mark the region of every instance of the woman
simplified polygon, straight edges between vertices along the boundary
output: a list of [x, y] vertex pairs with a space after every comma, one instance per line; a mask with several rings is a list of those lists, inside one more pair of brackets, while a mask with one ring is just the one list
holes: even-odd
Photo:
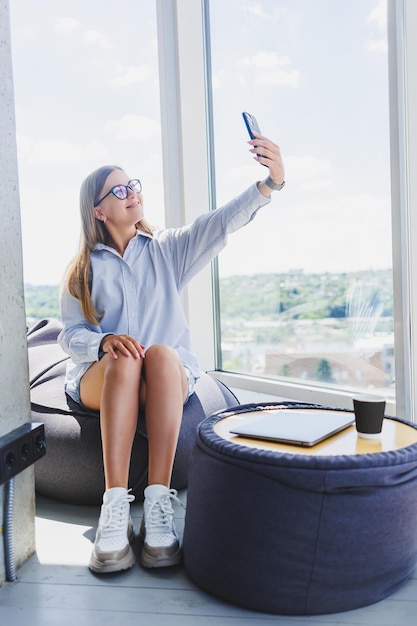
[[130, 502], [134, 499], [128, 490], [129, 464], [139, 411], [144, 409], [148, 436], [148, 485], [144, 492], [144, 514], [140, 532], [143, 542], [140, 560], [144, 567], [163, 567], [179, 563], [180, 545], [173, 519], [172, 501], [178, 501], [177, 492], [169, 487], [184, 405], [192, 393], [199, 374], [199, 368], [191, 347], [189, 331], [180, 301], [180, 290], [226, 245], [227, 235], [248, 223], [260, 207], [268, 203], [272, 190], [284, 185], [284, 169], [279, 147], [267, 138], [259, 134], [249, 142], [255, 160], [269, 168], [269, 176], [220, 209], [198, 217], [192, 224], [181, 228], [155, 231], [145, 222], [141, 183], [116, 166], [101, 167], [84, 179], [80, 194], [82, 228], [80, 250], [69, 267], [61, 294], [61, 310], [63, 329], [59, 337], [60, 346], [72, 357], [67, 368], [66, 391], [72, 398], [88, 409], [99, 411], [105, 476], [105, 490], [97, 532], [89, 567], [95, 573], [107, 573], [127, 569], [134, 564], [135, 558], [130, 544], [135, 537], [130, 512]]

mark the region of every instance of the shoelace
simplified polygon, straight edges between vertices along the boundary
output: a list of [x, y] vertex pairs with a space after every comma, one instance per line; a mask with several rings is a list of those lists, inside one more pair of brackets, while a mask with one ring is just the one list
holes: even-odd
[[178, 492], [174, 489], [170, 489], [168, 493], [163, 494], [153, 501], [152, 502], [145, 520], [145, 525], [148, 529], [148, 525], [153, 528], [160, 528], [170, 532], [171, 529], [171, 523], [174, 512], [171, 504], [171, 500], [175, 501], [185, 509], [185, 506], [177, 496]]
[[135, 498], [129, 491], [127, 494], [123, 494], [112, 501], [103, 505], [102, 527], [104, 532], [103, 535], [110, 536], [111, 534], [120, 532], [124, 517], [124, 508], [126, 503], [134, 502]]

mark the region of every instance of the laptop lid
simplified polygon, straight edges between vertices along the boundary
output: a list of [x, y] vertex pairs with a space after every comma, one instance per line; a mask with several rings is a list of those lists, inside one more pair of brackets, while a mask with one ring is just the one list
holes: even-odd
[[242, 437], [265, 440], [294, 445], [310, 447], [339, 432], [354, 423], [355, 419], [353, 412], [314, 409], [310, 410], [292, 409], [279, 409], [269, 411], [261, 417], [248, 421], [241, 425], [232, 428], [230, 432]]

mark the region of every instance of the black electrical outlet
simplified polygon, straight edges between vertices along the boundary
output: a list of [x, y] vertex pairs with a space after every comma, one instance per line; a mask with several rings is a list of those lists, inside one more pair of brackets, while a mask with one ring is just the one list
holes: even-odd
[[44, 424], [34, 422], [23, 425], [0, 438], [0, 485], [25, 469], [45, 455], [46, 451], [46, 444], [44, 428]]

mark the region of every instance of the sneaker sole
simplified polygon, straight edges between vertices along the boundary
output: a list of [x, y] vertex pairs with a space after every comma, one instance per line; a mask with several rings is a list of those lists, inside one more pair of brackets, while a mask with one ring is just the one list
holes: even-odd
[[119, 571], [123, 571], [131, 568], [135, 564], [136, 560], [134, 553], [131, 547], [129, 545], [129, 549], [126, 555], [121, 559], [114, 559], [110, 560], [102, 561], [96, 558], [94, 554], [91, 555], [90, 563], [89, 568], [92, 572], [100, 574], [114, 573]]
[[[93, 551], [90, 560], [89, 568], [92, 572], [101, 574], [112, 573], [129, 569], [136, 563], [136, 558], [130, 545], [129, 545], [129, 549], [126, 555], [121, 559], [115, 559], [103, 561], [96, 558]], [[128, 528], [128, 538], [129, 544], [131, 544], [135, 541], [136, 536], [134, 530], [133, 523], [130, 521]]]
[[[176, 552], [171, 555], [159, 556], [149, 554], [146, 550], [145, 544], [143, 545], [140, 557], [140, 563], [143, 567], [148, 568], [157, 568], [168, 567], [179, 564], [182, 559], [182, 551], [181, 546]], [[139, 538], [142, 543], [144, 543], [146, 533], [144, 523], [142, 519], [142, 521], [139, 534]]]
[[168, 567], [176, 565], [180, 563], [182, 558], [182, 553], [180, 548], [176, 553], [168, 556], [161, 556], [149, 555], [146, 551], [144, 547], [141, 552], [140, 561], [141, 565], [146, 568], [157, 568]]

